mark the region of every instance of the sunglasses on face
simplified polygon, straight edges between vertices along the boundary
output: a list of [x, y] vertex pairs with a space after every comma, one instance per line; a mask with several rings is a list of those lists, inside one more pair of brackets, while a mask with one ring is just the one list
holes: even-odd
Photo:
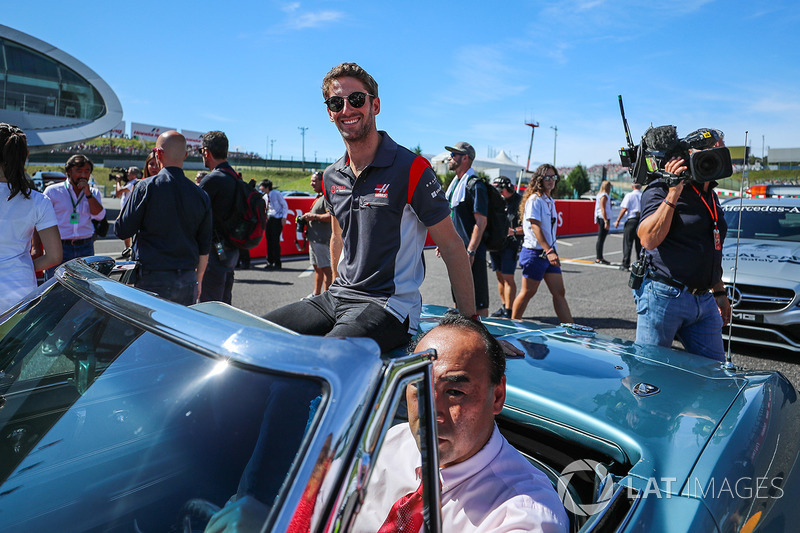
[[453, 159], [457, 158], [455, 157], [460, 157], [464, 155], [466, 154], [464, 154], [451, 152], [450, 154], [450, 158]]
[[[357, 91], [347, 96], [347, 100], [351, 107], [360, 108], [364, 105], [368, 96], [373, 98], [373, 95], [365, 92]], [[345, 98], [341, 96], [332, 96], [323, 101], [331, 112], [340, 112], [344, 107], [344, 102]]]
[[547, 175], [542, 177], [542, 179], [545, 181], [556, 181], [558, 180], [558, 176], [552, 175]]

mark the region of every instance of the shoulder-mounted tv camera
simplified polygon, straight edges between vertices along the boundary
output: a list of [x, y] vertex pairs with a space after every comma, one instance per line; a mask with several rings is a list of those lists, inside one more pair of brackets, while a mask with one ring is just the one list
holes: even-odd
[[[722, 131], [702, 127], [683, 138], [678, 138], [676, 127], [671, 125], [648, 128], [638, 145], [633, 145], [620, 94], [619, 103], [628, 146], [621, 148], [619, 152], [622, 165], [628, 168], [633, 182], [644, 186], [657, 179], [663, 180], [671, 187], [684, 180], [690, 180], [701, 183], [717, 180], [731, 176], [733, 172], [730, 153], [727, 147], [713, 147], [723, 139]], [[664, 170], [664, 165], [673, 158], [683, 158], [688, 169], [680, 175], [675, 175]]]
[[129, 182], [128, 173], [127, 169], [122, 167], [113, 167], [109, 172], [109, 181], [117, 181], [126, 184]]

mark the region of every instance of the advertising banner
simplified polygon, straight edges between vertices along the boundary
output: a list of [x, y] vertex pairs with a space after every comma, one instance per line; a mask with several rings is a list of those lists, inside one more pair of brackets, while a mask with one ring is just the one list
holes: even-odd
[[123, 120], [116, 126], [109, 131], [109, 136], [115, 138], [123, 138], [126, 133], [126, 121]]
[[185, 136], [188, 147], [200, 148], [202, 142], [202, 138], [203, 132], [192, 131], [183, 129], [181, 133]]
[[176, 128], [158, 126], [131, 122], [131, 138], [138, 138], [145, 141], [156, 141], [160, 134], [170, 130], [174, 130]]

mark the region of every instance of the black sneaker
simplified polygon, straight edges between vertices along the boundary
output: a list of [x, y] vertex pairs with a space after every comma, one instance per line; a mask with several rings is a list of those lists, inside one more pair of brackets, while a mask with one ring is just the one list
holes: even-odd
[[504, 318], [510, 319], [512, 314], [512, 310], [507, 308], [505, 309], [504, 310]]
[[506, 318], [506, 310], [503, 306], [489, 316], [493, 317]]

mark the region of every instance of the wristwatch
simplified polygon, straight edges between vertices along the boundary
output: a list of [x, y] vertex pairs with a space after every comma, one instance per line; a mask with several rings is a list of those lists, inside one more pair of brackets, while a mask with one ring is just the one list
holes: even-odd
[[472, 250], [467, 250], [467, 254], [471, 257], [474, 257], [476, 254], [476, 252]]

